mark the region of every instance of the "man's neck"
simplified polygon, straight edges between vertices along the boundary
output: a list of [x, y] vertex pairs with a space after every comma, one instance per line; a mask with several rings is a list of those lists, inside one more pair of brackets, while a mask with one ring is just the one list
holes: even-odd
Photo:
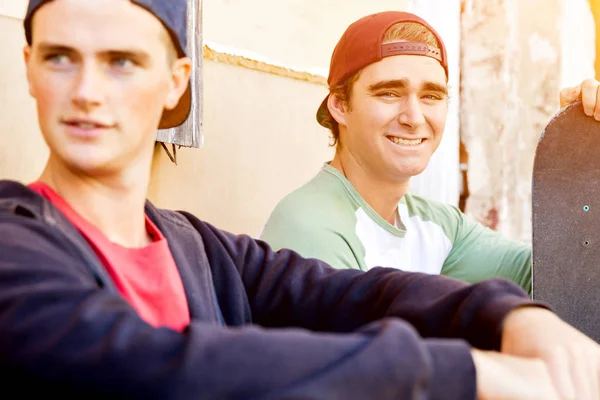
[[398, 204], [402, 197], [407, 193], [409, 181], [397, 182], [391, 182], [376, 176], [365, 168], [350, 154], [337, 150], [335, 156], [330, 165], [343, 173], [348, 180], [367, 203], [384, 219], [394, 226], [396, 222], [397, 210]]
[[130, 171], [115, 175], [105, 175], [100, 178], [81, 175], [73, 172], [51, 159], [48, 162], [39, 180], [47, 184], [69, 203], [72, 208], [83, 217], [98, 228], [110, 240], [125, 247], [143, 247], [152, 241], [146, 230], [144, 209], [150, 174], [150, 168], [144, 171]]

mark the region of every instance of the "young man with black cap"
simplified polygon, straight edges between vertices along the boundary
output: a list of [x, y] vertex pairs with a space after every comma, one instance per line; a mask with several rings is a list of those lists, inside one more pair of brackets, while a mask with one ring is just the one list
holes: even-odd
[[[330, 92], [318, 109], [317, 121], [331, 131], [336, 148], [334, 159], [323, 167], [312, 180], [283, 199], [270, 216], [261, 235], [274, 249], [290, 248], [307, 257], [318, 258], [335, 267], [367, 270], [375, 266], [393, 267], [407, 271], [441, 274], [474, 283], [495, 277], [510, 279], [531, 293], [531, 248], [526, 244], [508, 239], [467, 218], [457, 208], [425, 199], [408, 193], [410, 178], [421, 173], [440, 144], [448, 111], [448, 63], [446, 50], [441, 37], [426, 21], [411, 13], [391, 11], [371, 15], [360, 19], [349, 26], [333, 52], [328, 80]], [[590, 116], [595, 110], [600, 115], [600, 104], [596, 105], [598, 82], [591, 80], [584, 83], [584, 106]], [[575, 101], [583, 89], [579, 87], [561, 93], [561, 103]]]
[[272, 252], [264, 243], [221, 231], [187, 213], [159, 210], [146, 200], [155, 129], [180, 124], [189, 110], [188, 81], [192, 64], [185, 56], [186, 0], [31, 0], [25, 21], [27, 77], [31, 94], [36, 100], [40, 127], [51, 153], [40, 180], [27, 186], [11, 181], [0, 181], [0, 360], [4, 391], [18, 390], [19, 397], [59, 395], [63, 398], [107, 398], [310, 399], [418, 398], [442, 399], [491, 398], [558, 398], [553, 382], [566, 394], [585, 394], [577, 398], [598, 398], [599, 347], [539, 304], [532, 303], [521, 289], [506, 280], [494, 280], [471, 286], [448, 278], [381, 268], [365, 272], [333, 269], [321, 261], [304, 259], [291, 251]]

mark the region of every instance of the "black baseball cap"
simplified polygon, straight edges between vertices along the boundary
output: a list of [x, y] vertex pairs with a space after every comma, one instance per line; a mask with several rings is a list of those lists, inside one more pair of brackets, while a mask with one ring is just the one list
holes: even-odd
[[[187, 0], [129, 0], [133, 3], [143, 8], [153, 14], [164, 26], [167, 30], [175, 46], [179, 57], [186, 57], [187, 41]], [[191, 106], [191, 83], [188, 87], [175, 108], [171, 110], [164, 110], [160, 121], [159, 128], [164, 129], [175, 127], [181, 125], [187, 118], [189, 114]], [[28, 6], [24, 21], [24, 29], [27, 42], [30, 46], [32, 42], [31, 22], [33, 15], [44, 4], [54, 0], [30, 0]]]

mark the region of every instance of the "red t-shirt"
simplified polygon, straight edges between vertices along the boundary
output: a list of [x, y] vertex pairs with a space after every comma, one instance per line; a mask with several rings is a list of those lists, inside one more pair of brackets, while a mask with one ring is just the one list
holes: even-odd
[[128, 248], [112, 242], [97, 228], [80, 215], [57, 193], [47, 184], [40, 182], [29, 184], [30, 188], [45, 197], [57, 207], [83, 235], [94, 250], [113, 280], [120, 293], [138, 313], [143, 320], [155, 327], [165, 326], [175, 330], [181, 331], [189, 325], [190, 318], [187, 300], [180, 275], [167, 243], [166, 239], [150, 219], [146, 215], [146, 230], [154, 241], [145, 247], [135, 248]]

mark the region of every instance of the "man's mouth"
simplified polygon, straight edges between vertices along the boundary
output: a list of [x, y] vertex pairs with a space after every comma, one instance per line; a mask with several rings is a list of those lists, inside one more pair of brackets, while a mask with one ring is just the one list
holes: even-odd
[[84, 129], [97, 129], [102, 127], [98, 124], [90, 123], [75, 123], [67, 122], [68, 125], [73, 126]]
[[76, 128], [89, 130], [94, 129], [102, 129], [109, 128], [110, 126], [106, 124], [94, 121], [86, 120], [73, 119], [69, 120], [65, 120], [62, 122], [69, 126], [76, 127]]
[[417, 146], [421, 144], [426, 139], [422, 138], [412, 139], [406, 139], [393, 136], [387, 136], [387, 139], [396, 144], [396, 145], [411, 146]]

